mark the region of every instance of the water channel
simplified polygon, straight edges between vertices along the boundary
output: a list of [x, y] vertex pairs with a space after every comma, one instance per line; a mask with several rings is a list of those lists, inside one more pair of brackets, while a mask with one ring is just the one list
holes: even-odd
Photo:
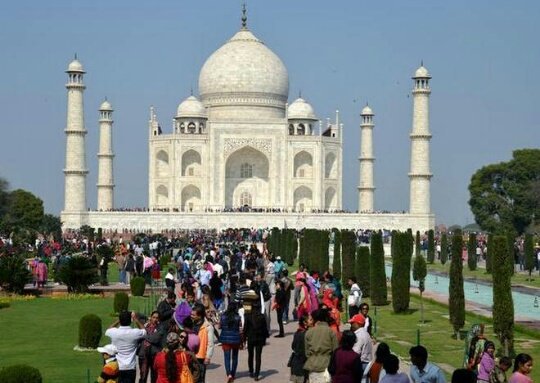
[[[530, 294], [514, 291], [512, 291], [512, 295], [514, 304], [514, 310], [515, 316], [525, 319], [540, 320], [540, 308], [538, 307], [540, 302], [540, 297]], [[473, 302], [491, 308], [493, 304], [493, 290], [491, 285], [487, 285], [480, 283], [465, 281], [464, 286], [465, 297], [466, 301]], [[426, 292], [427, 291], [448, 296], [449, 284], [449, 277], [432, 274], [428, 274], [426, 278], [425, 285]], [[392, 266], [387, 264], [386, 269], [387, 277], [391, 278]], [[417, 287], [418, 283], [412, 279], [412, 272], [410, 285]]]

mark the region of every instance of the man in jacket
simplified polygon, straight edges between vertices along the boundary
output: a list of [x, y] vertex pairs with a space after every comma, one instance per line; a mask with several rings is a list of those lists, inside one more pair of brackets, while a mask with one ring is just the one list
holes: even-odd
[[335, 333], [330, 328], [328, 324], [328, 311], [323, 309], [319, 309], [312, 312], [312, 317], [315, 323], [314, 327], [310, 328], [306, 333], [305, 338], [305, 352], [307, 360], [303, 368], [309, 372], [309, 383], [323, 383], [328, 381], [328, 373], [327, 368], [329, 364], [332, 352], [338, 347], [338, 341]]
[[192, 309], [191, 315], [194, 325], [194, 332], [198, 334], [200, 343], [198, 353], [197, 351], [196, 357], [201, 364], [200, 378], [198, 383], [205, 383], [206, 368], [212, 358], [214, 349], [214, 327], [206, 320], [205, 309], [203, 305], [197, 302]]

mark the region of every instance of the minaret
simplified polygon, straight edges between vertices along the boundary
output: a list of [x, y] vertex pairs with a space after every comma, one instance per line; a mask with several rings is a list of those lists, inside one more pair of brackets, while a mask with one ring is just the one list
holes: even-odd
[[430, 154], [429, 147], [431, 136], [429, 128], [429, 97], [431, 92], [429, 84], [431, 77], [429, 73], [423, 64], [417, 69], [413, 78], [414, 82], [413, 97], [413, 118], [411, 138], [411, 164], [409, 176], [410, 180], [410, 213], [415, 214], [427, 214], [431, 213], [430, 200], [430, 180], [432, 176], [430, 169]]
[[84, 123], [83, 94], [85, 87], [83, 80], [84, 71], [82, 65], [76, 58], [70, 63], [66, 72], [68, 74], [67, 93], [67, 122], [65, 130], [66, 136], [66, 159], [64, 172], [65, 176], [65, 197], [64, 212], [82, 212], [87, 210], [86, 195], [86, 176], [88, 172], [86, 165], [85, 136], [87, 132]]
[[106, 99], [101, 105], [99, 110], [100, 114], [100, 118], [99, 122], [100, 128], [99, 151], [98, 155], [98, 180], [97, 187], [98, 191], [97, 200], [97, 209], [104, 211], [112, 210], [114, 206], [114, 193], [113, 162], [114, 155], [112, 141], [112, 128], [113, 124], [112, 115], [113, 110], [110, 103]]
[[374, 159], [373, 152], [373, 130], [374, 126], [373, 119], [374, 115], [371, 108], [366, 104], [361, 113], [361, 144], [359, 161], [360, 165], [359, 185], [358, 187], [359, 197], [358, 208], [359, 212], [363, 212], [372, 213], [374, 210], [374, 189], [375, 191], [373, 176]]

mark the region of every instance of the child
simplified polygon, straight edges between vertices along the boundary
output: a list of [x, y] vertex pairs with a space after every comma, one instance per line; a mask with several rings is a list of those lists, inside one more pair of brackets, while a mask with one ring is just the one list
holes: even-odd
[[117, 349], [115, 345], [109, 344], [102, 347], [98, 347], [97, 351], [101, 353], [104, 361], [104, 365], [101, 373], [97, 380], [98, 383], [117, 383], [119, 375], [119, 368], [118, 363], [116, 359]]
[[512, 359], [505, 356], [500, 359], [498, 365], [495, 366], [489, 375], [489, 383], [507, 383], [506, 372], [512, 365]]

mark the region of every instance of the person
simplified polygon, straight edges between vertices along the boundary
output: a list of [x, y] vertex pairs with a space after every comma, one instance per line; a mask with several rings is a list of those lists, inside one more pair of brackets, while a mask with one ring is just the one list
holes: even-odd
[[255, 280], [252, 282], [251, 287], [260, 297], [263, 301], [264, 306], [261, 310], [265, 317], [267, 325], [268, 332], [270, 332], [271, 326], [271, 301], [272, 295], [268, 284], [264, 278], [264, 272], [260, 272], [255, 275]]
[[367, 368], [372, 359], [372, 351], [373, 345], [371, 339], [364, 326], [365, 324], [365, 319], [362, 314], [355, 314], [349, 321], [351, 326], [351, 330], [355, 333], [356, 337], [356, 342], [354, 345], [353, 350], [360, 355], [360, 358], [362, 362], [363, 370]]
[[299, 283], [298, 290], [298, 297], [296, 306], [297, 312], [297, 317], [301, 317], [301, 316], [310, 314], [312, 312], [311, 307], [310, 291], [305, 278], [303, 276], [303, 272], [301, 275], [300, 272], [297, 275], [297, 282]]
[[446, 383], [444, 375], [441, 369], [435, 365], [428, 362], [428, 352], [426, 348], [420, 345], [410, 348], [409, 353], [412, 365], [410, 368], [410, 377], [413, 383]]
[[283, 319], [285, 325], [289, 322], [289, 309], [291, 297], [291, 293], [294, 287], [294, 285], [291, 279], [289, 278], [287, 269], [283, 269], [281, 278], [282, 283], [283, 283], [286, 296], [286, 300], [285, 305], [283, 311]]
[[209, 282], [210, 289], [210, 293], [214, 307], [218, 309], [220, 308], [223, 302], [223, 281], [219, 276], [217, 271], [214, 271], [212, 277]]
[[397, 372], [399, 371], [399, 361], [398, 357], [390, 353], [384, 360], [383, 365], [384, 370], [386, 374], [380, 381], [380, 383], [409, 383], [409, 377], [404, 373]]
[[157, 373], [157, 383], [193, 383], [193, 375], [189, 367], [191, 360], [190, 356], [182, 351], [179, 347], [180, 345], [180, 336], [174, 332], [167, 333], [166, 342], [166, 348], [157, 354], [154, 361], [154, 368]]
[[199, 303], [195, 303], [192, 309], [191, 318], [193, 320], [194, 332], [198, 334], [200, 344], [199, 345], [199, 350], [196, 356], [201, 365], [201, 370], [199, 383], [205, 383], [206, 367], [210, 362], [214, 349], [214, 327], [207, 321], [205, 313], [205, 309], [203, 305]]
[[[253, 304], [250, 314], [245, 317], [245, 332], [247, 340], [248, 356], [248, 364], [249, 374], [256, 382], [262, 378], [260, 374], [262, 358], [262, 350], [269, 335], [265, 316], [261, 312], [261, 304], [257, 302], [258, 303]], [[255, 360], [255, 366], [254, 363], [254, 358]]]
[[372, 330], [372, 326], [373, 322], [371, 317], [368, 315], [369, 311], [369, 305], [366, 303], [361, 303], [359, 307], [359, 312], [364, 316], [365, 320], [365, 324], [364, 326], [369, 335], [373, 338]]
[[514, 363], [513, 373], [509, 379], [509, 383], [533, 383], [532, 377], [531, 379], [530, 374], [533, 364], [533, 360], [531, 356], [525, 353], [521, 353], [516, 356]]
[[340, 315], [339, 311], [336, 306], [338, 301], [337, 298], [334, 297], [332, 289], [326, 289], [323, 293], [322, 306], [320, 307], [327, 309], [329, 314], [329, 325], [331, 329], [335, 332], [339, 343], [341, 339], [340, 324], [341, 324]]
[[[122, 311], [119, 315], [118, 319], [106, 330], [105, 335], [111, 339], [111, 343], [117, 348], [117, 359], [119, 367], [119, 376], [118, 383], [135, 383], [136, 377], [136, 353], [139, 342], [146, 334], [143, 324], [139, 320], [135, 312]], [[138, 329], [131, 328], [132, 319]]]
[[347, 300], [349, 315], [349, 320], [355, 315], [359, 313], [359, 307], [361, 302], [362, 296], [362, 292], [359, 287], [357, 283], [356, 277], [350, 277], [348, 280], [348, 284], [350, 288], [350, 292]]
[[333, 351], [337, 349], [338, 343], [336, 334], [329, 328], [328, 321], [328, 311], [324, 309], [317, 309], [311, 313], [315, 325], [306, 332], [305, 339], [305, 347], [306, 361], [303, 368], [309, 372], [309, 383], [320, 383], [327, 382], [329, 373], [327, 369]]
[[139, 377], [140, 375], [139, 383], [146, 383], [149, 375], [151, 376], [151, 382], [155, 383], [157, 379], [157, 375], [153, 369], [153, 361], [157, 352], [161, 351], [162, 341], [162, 337], [158, 330], [162, 328], [159, 325], [159, 314], [157, 311], [153, 311], [150, 316], [149, 320], [144, 325], [147, 334], [144, 338], [142, 343], [140, 344], [138, 352], [139, 362]]
[[44, 261], [43, 259], [39, 259], [38, 263], [36, 267], [37, 281], [37, 287], [40, 288], [44, 288], [47, 282], [48, 276], [48, 269], [47, 265]]
[[451, 379], [451, 383], [476, 383], [477, 379], [475, 373], [471, 370], [469, 370], [465, 368], [459, 368], [461, 369], [456, 369], [453, 373]]
[[[188, 340], [189, 335], [188, 331], [184, 330], [178, 331], [180, 344], [179, 345], [178, 352], [182, 352], [188, 355], [190, 362], [188, 366], [193, 376], [192, 383], [198, 382], [200, 378], [201, 366], [197, 359], [195, 354], [195, 350], [189, 349], [189, 338]], [[190, 374], [184, 374], [187, 375], [186, 380], [188, 380]]]
[[328, 369], [330, 374], [332, 375], [332, 383], [351, 383], [360, 382], [363, 375], [362, 364], [359, 355], [355, 352], [352, 349], [356, 341], [356, 335], [350, 330], [345, 330], [341, 337], [341, 342], [340, 346], [332, 355]]
[[285, 288], [282, 281], [278, 280], [275, 284], [276, 288], [276, 293], [274, 299], [274, 306], [276, 310], [276, 316], [279, 328], [279, 333], [274, 337], [280, 338], [284, 337], [283, 312], [286, 302], [286, 297]]
[[290, 368], [291, 376], [290, 381], [294, 383], [304, 383], [308, 381], [308, 376], [306, 370], [304, 370], [304, 365], [306, 360], [305, 349], [305, 334], [307, 330], [313, 326], [313, 321], [310, 315], [304, 315], [298, 319], [298, 328], [293, 337], [293, 341], [291, 346], [292, 352], [288, 365]]
[[241, 341], [241, 319], [238, 313], [238, 307], [235, 302], [231, 302], [228, 306], [226, 311], [221, 315], [220, 322], [221, 333], [219, 337], [219, 340], [222, 345], [222, 349], [224, 354], [224, 361], [227, 378], [227, 382], [230, 383], [234, 381], [238, 363], [238, 354]]
[[506, 371], [512, 367], [512, 359], [508, 357], [504, 356], [504, 357], [500, 358], [499, 362], [490, 373], [489, 380], [490, 383], [507, 383]]
[[166, 288], [173, 292], [175, 291], [176, 279], [174, 275], [174, 269], [172, 268], [168, 268], [168, 272], [165, 277], [165, 282]]
[[160, 322], [162, 322], [165, 327], [168, 327], [168, 322], [172, 319], [175, 312], [176, 300], [176, 295], [173, 291], [168, 291], [166, 298], [161, 301], [157, 306], [157, 310], [159, 314], [159, 318]]
[[489, 376], [491, 372], [495, 366], [495, 358], [494, 360], [495, 347], [494, 343], [490, 341], [486, 341], [484, 345], [484, 351], [481, 358], [478, 368], [478, 373], [477, 378], [478, 382], [489, 382]]
[[125, 269], [126, 275], [125, 282], [126, 284], [130, 284], [130, 282], [136, 271], [135, 262], [132, 250], [130, 250], [130, 252], [127, 257], [125, 265]]
[[116, 359], [117, 349], [113, 344], [109, 344], [102, 347], [98, 347], [97, 350], [100, 354], [101, 353], [104, 361], [104, 365], [100, 375], [97, 379], [97, 383], [118, 383], [119, 369], [118, 363]]
[[375, 352], [375, 359], [368, 365], [364, 371], [364, 380], [373, 383], [378, 383], [386, 373], [383, 367], [384, 362], [391, 353], [388, 344], [382, 342], [379, 343]]

